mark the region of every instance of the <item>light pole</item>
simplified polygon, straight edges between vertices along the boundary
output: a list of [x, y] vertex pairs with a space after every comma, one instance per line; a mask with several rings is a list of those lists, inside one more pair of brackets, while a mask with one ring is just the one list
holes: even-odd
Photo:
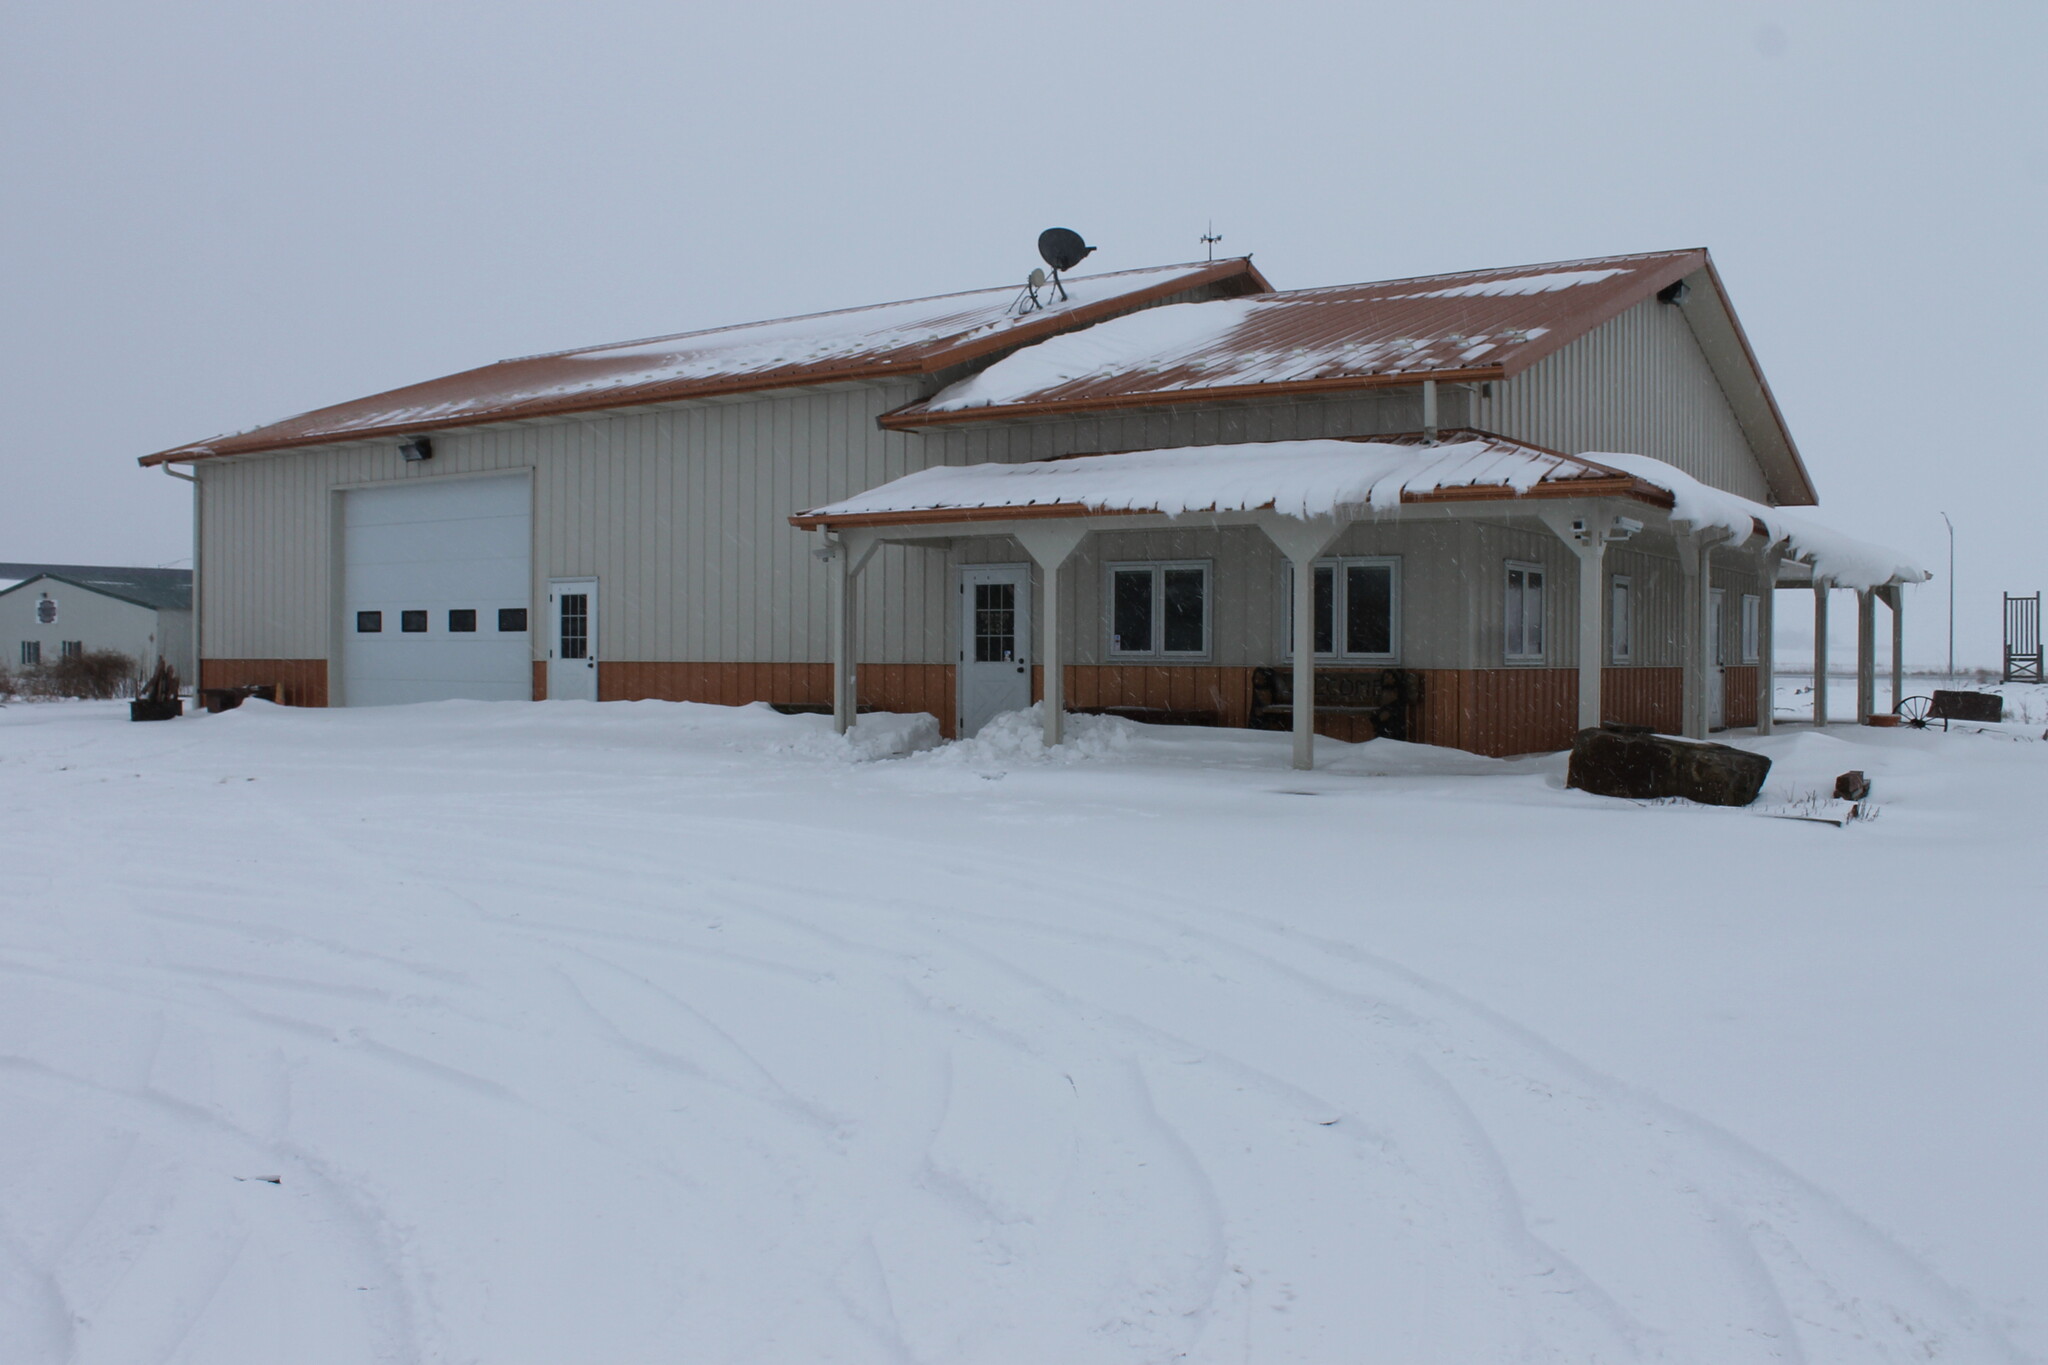
[[1952, 686], [1955, 678], [1955, 623], [1954, 619], [1955, 605], [1955, 571], [1954, 527], [1947, 513], [1941, 512], [1948, 530], [1949, 544], [1948, 579], [1949, 596], [1948, 613], [1948, 645], [1947, 674]]

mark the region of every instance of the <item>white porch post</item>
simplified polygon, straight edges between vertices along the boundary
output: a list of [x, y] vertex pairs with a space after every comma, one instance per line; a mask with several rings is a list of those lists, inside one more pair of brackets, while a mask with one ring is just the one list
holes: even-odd
[[1867, 724], [1875, 708], [1875, 595], [1872, 589], [1860, 589], [1857, 593], [1858, 626], [1856, 711], [1858, 725]]
[[1902, 621], [1903, 591], [1901, 585], [1893, 584], [1885, 591], [1891, 617], [1891, 711], [1895, 715], [1903, 698], [1903, 625]]
[[1578, 567], [1578, 625], [1577, 658], [1578, 706], [1577, 729], [1597, 728], [1601, 724], [1606, 602], [1604, 564], [1609, 515], [1568, 508], [1542, 510], [1542, 520], [1573, 551]]
[[1815, 596], [1814, 649], [1814, 726], [1823, 728], [1827, 723], [1828, 701], [1828, 633], [1829, 583], [1817, 577], [1812, 581]]
[[855, 725], [857, 716], [857, 677], [855, 660], [858, 630], [858, 575], [880, 544], [872, 532], [849, 532], [827, 541], [833, 577], [830, 618], [833, 677], [833, 712], [835, 733], [844, 734]]
[[1762, 585], [1759, 597], [1758, 648], [1756, 731], [1760, 735], [1770, 735], [1774, 730], [1775, 680], [1775, 607], [1777, 575], [1786, 550], [1781, 544], [1766, 549], [1762, 557]]
[[1064, 698], [1060, 624], [1061, 568], [1088, 533], [1083, 526], [1072, 523], [1049, 523], [1019, 528], [1014, 535], [1040, 569], [1043, 588], [1038, 659], [1043, 674], [1043, 735], [1048, 749], [1062, 743]]
[[1681, 605], [1682, 736], [1704, 740], [1708, 735], [1710, 708], [1706, 691], [1713, 654], [1711, 602], [1711, 547], [1727, 538], [1726, 532], [1696, 529], [1685, 523], [1674, 523], [1683, 580], [1683, 597]]
[[1335, 519], [1304, 520], [1268, 513], [1259, 521], [1264, 531], [1294, 568], [1293, 599], [1292, 768], [1306, 770], [1313, 768], [1314, 682], [1314, 562], [1332, 545], [1346, 524]]

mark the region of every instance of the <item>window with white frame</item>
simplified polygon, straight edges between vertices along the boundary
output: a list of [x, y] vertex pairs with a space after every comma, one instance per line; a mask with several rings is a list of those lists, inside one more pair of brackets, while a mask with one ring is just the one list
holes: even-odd
[[25, 667], [33, 667], [39, 665], [41, 661], [41, 645], [39, 641], [21, 641], [20, 646], [20, 664]]
[[1504, 638], [1504, 658], [1513, 661], [1537, 661], [1543, 659], [1545, 647], [1545, 571], [1540, 565], [1510, 561], [1505, 565]]
[[[1400, 561], [1393, 557], [1349, 557], [1319, 561], [1315, 565], [1313, 634], [1315, 652], [1319, 657], [1376, 662], [1395, 662], [1400, 650]], [[1292, 614], [1292, 570], [1284, 577], [1287, 607], [1282, 618], [1288, 624], [1282, 652], [1291, 656], [1293, 639]]]
[[60, 641], [60, 658], [77, 658], [82, 657], [83, 651], [82, 641]]
[[1107, 566], [1109, 653], [1114, 658], [1189, 658], [1206, 656], [1209, 651], [1210, 566], [1206, 560], [1150, 563], [1113, 563]]
[[1744, 594], [1741, 599], [1741, 658], [1744, 663], [1754, 663], [1760, 660], [1760, 600], [1757, 594]]
[[1632, 662], [1632, 580], [1629, 576], [1613, 575], [1610, 584], [1609, 627], [1611, 663], [1623, 664]]

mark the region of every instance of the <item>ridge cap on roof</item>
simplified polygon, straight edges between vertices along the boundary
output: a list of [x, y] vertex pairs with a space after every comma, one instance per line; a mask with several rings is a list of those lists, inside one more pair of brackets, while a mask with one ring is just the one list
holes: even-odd
[[1481, 278], [1530, 272], [1568, 269], [1620, 262], [1642, 262], [1674, 259], [1691, 255], [1707, 256], [1707, 248], [1685, 248], [1582, 258], [1576, 259], [1434, 273], [1274, 291], [1267, 295], [1250, 297], [1271, 299], [1331, 292]]
[[[524, 361], [566, 358], [734, 332], [753, 328], [836, 317], [889, 308], [1000, 293], [1022, 288], [1022, 284], [1002, 284], [768, 318], [761, 318], [675, 333], [588, 345], [507, 358], [490, 364], [509, 364]], [[1181, 270], [1203, 270], [1233, 262], [1250, 263], [1250, 254], [1199, 262], [1177, 262], [1064, 277], [1070, 284]]]

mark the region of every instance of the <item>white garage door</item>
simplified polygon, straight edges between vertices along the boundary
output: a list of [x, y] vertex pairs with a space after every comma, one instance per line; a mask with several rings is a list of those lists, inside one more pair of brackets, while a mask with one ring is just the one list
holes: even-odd
[[521, 476], [422, 482], [343, 493], [342, 701], [348, 705], [379, 705], [459, 698], [528, 700], [532, 695], [530, 635], [530, 484]]

